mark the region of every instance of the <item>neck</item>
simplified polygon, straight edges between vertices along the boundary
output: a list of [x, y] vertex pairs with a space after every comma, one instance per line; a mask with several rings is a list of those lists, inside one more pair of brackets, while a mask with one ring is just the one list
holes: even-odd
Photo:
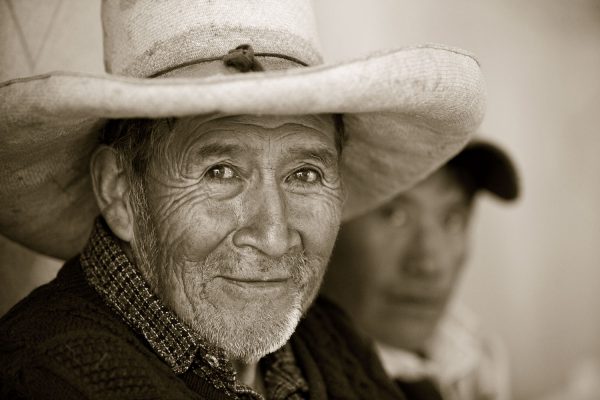
[[238, 379], [240, 382], [256, 391], [264, 396], [266, 394], [259, 367], [257, 362], [251, 363], [247, 363], [239, 361], [234, 361], [233, 364], [234, 368], [236, 371]]

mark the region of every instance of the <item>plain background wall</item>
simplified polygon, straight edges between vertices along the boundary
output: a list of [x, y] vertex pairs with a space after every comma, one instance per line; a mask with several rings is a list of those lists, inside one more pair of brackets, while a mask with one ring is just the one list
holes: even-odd
[[[511, 151], [521, 171], [524, 195], [517, 204], [508, 206], [482, 198], [473, 233], [474, 244], [465, 279], [458, 295], [478, 313], [485, 324], [503, 335], [512, 359], [515, 399], [533, 399], [567, 386], [570, 375], [586, 364], [593, 375], [600, 355], [600, 156], [600, 2], [592, 0], [488, 0], [418, 1], [393, 0], [315, 0], [325, 57], [330, 61], [356, 58], [375, 50], [427, 42], [445, 43], [475, 52], [487, 77], [489, 97], [488, 112], [481, 131]], [[102, 72], [101, 27], [99, 17], [99, 0], [0, 0], [0, 80], [58, 69], [93, 72]], [[34, 254], [0, 237], [0, 315], [32, 288], [53, 277], [61, 262]]]
[[[102, 37], [99, 0], [0, 0], [0, 81], [57, 70], [68, 70], [86, 72], [103, 72]], [[53, 278], [63, 262], [38, 255], [0, 236], [0, 314], [4, 314], [13, 304], [35, 287]]]

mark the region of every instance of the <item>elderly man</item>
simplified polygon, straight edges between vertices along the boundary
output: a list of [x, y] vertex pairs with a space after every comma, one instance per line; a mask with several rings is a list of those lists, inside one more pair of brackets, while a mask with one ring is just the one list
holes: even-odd
[[503, 200], [514, 200], [518, 194], [517, 176], [513, 164], [505, 153], [493, 144], [479, 141], [473, 143], [428, 178], [381, 207], [348, 222], [342, 226], [323, 288], [324, 292], [342, 306], [365, 333], [375, 339], [380, 357], [386, 370], [411, 397], [431, 399], [507, 399], [508, 387], [506, 363], [496, 340], [484, 334], [475, 321], [464, 309], [454, 306], [447, 310], [448, 303], [458, 283], [469, 246], [468, 233], [476, 195], [483, 189]]
[[51, 283], [35, 290], [0, 321], [1, 395], [7, 398], [125, 398], [380, 399], [403, 398], [400, 390], [391, 384], [369, 346], [334, 305], [315, 299], [341, 220], [364, 211], [406, 187], [457, 151], [482, 118], [483, 94], [478, 63], [454, 48], [415, 47], [337, 66], [321, 67], [309, 1], [161, 1], [103, 1], [107, 75], [93, 77], [65, 72], [1, 83], [0, 152], [3, 161], [0, 224], [2, 233], [37, 251], [70, 259]]

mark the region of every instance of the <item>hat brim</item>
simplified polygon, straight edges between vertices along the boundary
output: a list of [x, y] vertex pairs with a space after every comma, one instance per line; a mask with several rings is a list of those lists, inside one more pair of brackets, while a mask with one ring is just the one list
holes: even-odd
[[459, 151], [482, 120], [485, 103], [485, 92], [479, 65], [473, 57], [458, 50], [435, 46], [423, 46], [403, 49], [341, 64], [277, 71], [190, 79], [184, 78], [144, 79], [60, 72], [0, 83], [0, 158], [2, 164], [0, 171], [0, 233], [36, 251], [60, 258], [69, 258], [82, 249], [92, 226], [93, 218], [99, 213], [94, 200], [89, 177], [89, 158], [97, 144], [97, 133], [108, 118], [155, 118], [217, 113], [227, 115], [249, 114], [272, 115], [343, 113], [348, 140], [343, 153], [343, 174], [348, 195], [343, 218], [348, 219], [380, 204], [425, 176]]

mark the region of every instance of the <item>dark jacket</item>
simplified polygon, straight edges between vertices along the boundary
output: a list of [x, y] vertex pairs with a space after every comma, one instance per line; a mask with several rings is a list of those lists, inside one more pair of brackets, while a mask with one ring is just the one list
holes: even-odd
[[[77, 258], [67, 263], [52, 282], [35, 290], [0, 319], [0, 399], [226, 399], [227, 396], [192, 372], [177, 375], [152, 351], [143, 338], [137, 335], [113, 313], [86, 281]], [[317, 299], [290, 340], [297, 360], [309, 384], [311, 399], [403, 399], [402, 395], [386, 376], [368, 342], [358, 335], [341, 310], [325, 299]]]

